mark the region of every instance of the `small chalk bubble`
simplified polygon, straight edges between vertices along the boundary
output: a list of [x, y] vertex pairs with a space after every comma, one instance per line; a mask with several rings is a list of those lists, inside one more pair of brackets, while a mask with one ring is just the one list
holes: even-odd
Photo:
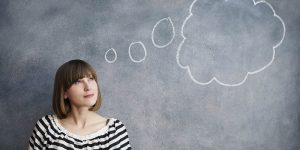
[[[128, 50], [129, 56], [131, 60], [135, 63], [139, 63], [145, 60], [145, 59], [147, 55], [147, 51], [144, 44], [140, 41], [136, 41], [138, 42], [132, 42], [129, 47]], [[144, 56], [142, 58], [138, 59], [132, 57], [132, 50], [135, 49], [138, 51], [142, 51], [141, 50], [144, 52]]]
[[114, 63], [117, 59], [117, 54], [114, 48], [110, 48], [110, 49], [106, 51], [105, 56], [105, 58], [106, 62], [110, 63]]
[[173, 40], [175, 36], [175, 30], [174, 25], [170, 17], [168, 17], [160, 20], [155, 24], [152, 30], [151, 39], [154, 46], [158, 48], [163, 48], [167, 46], [172, 43]]

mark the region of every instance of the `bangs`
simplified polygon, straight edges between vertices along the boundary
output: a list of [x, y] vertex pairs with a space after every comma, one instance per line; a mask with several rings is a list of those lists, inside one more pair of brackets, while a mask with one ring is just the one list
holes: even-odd
[[66, 70], [64, 74], [64, 91], [65, 91], [71, 87], [73, 83], [74, 83], [80, 79], [86, 77], [93, 77], [97, 82], [97, 77], [95, 71], [89, 64], [85, 63], [70, 63], [68, 67], [67, 65], [65, 70]]

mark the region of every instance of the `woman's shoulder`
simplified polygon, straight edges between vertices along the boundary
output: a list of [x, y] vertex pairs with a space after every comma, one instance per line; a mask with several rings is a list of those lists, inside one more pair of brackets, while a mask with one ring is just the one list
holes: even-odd
[[[113, 142], [109, 144], [116, 145], [117, 145], [116, 147], [124, 149], [131, 149], [131, 147], [129, 141], [129, 137], [127, 131], [127, 130], [123, 122], [118, 119], [114, 118], [110, 118], [108, 130], [109, 140]], [[125, 148], [126, 147], [128, 148]]]
[[45, 134], [49, 133], [47, 131], [51, 129], [52, 131], [53, 129], [51, 128], [55, 125], [52, 124], [54, 124], [53, 119], [54, 115], [47, 115], [40, 117], [36, 122], [35, 126], [33, 130], [36, 132], [39, 132], [39, 134]]
[[52, 118], [53, 120], [54, 115], [45, 115], [41, 117], [37, 120], [37, 123], [47, 123], [51, 122]]
[[41, 117], [36, 121], [35, 127], [38, 127], [40, 129], [47, 130], [48, 127], [53, 125], [54, 123], [53, 121], [55, 117], [55, 115], [45, 115]]
[[121, 130], [125, 129], [126, 131], [126, 127], [124, 123], [120, 120], [116, 118], [115, 118], [111, 117], [113, 118], [108, 118], [107, 123], [108, 121], [107, 125], [109, 128], [110, 129], [117, 130]]

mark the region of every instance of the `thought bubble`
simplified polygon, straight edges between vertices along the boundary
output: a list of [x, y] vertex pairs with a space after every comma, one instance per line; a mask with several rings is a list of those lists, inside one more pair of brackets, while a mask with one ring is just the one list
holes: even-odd
[[[110, 63], [114, 63], [117, 59], [117, 54], [114, 48], [110, 48], [110, 49], [106, 51], [105, 56], [105, 58], [106, 62]], [[109, 57], [112, 57], [112, 59], [109, 59]]]
[[[136, 41], [138, 42], [133, 42], [129, 45], [128, 52], [130, 59], [135, 63], [139, 63], [145, 60], [145, 59], [147, 55], [147, 51], [144, 44], [140, 41]], [[144, 54], [144, 56], [142, 58], [138, 59], [139, 58], [134, 58], [132, 55], [132, 51], [137, 51], [135, 52], [139, 53], [143, 52]]]
[[173, 23], [170, 17], [168, 17], [160, 20], [155, 24], [152, 30], [151, 37], [152, 42], [155, 47], [159, 48], [163, 48], [167, 46], [172, 43], [173, 40], [175, 36], [175, 28]]
[[187, 71], [193, 82], [200, 85], [208, 85], [214, 81], [223, 86], [239, 86], [245, 82], [249, 75], [255, 74], [261, 72], [272, 64], [275, 58], [275, 50], [283, 41], [285, 34], [285, 24], [281, 17], [277, 15], [271, 4], [265, 1], [243, 0], [194, 0], [189, 8], [189, 14], [184, 21], [181, 28], [181, 35], [183, 39], [178, 47], [176, 57], [177, 63], [179, 67]]

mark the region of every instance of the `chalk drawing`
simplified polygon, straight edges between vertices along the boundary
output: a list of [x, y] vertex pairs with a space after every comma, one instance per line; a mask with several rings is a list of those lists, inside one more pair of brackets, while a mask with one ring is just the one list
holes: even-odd
[[[175, 36], [175, 28], [173, 23], [170, 17], [166, 17], [168, 18], [164, 18], [158, 21], [154, 26], [152, 30], [151, 37], [153, 45], [158, 48], [163, 48], [167, 46], [172, 43], [173, 40]], [[157, 44], [154, 39], [155, 38], [154, 35], [154, 31], [156, 30], [157, 26], [158, 26], [162, 23], [167, 21], [168, 23], [169, 21], [170, 26], [171, 24], [172, 30], [172, 39], [171, 37], [170, 41], [163, 45]]]
[[[105, 58], [106, 62], [110, 63], [114, 63], [117, 59], [117, 54], [114, 48], [110, 48], [110, 49], [106, 51], [105, 56]], [[108, 53], [112, 52], [113, 52], [114, 56], [114, 59], [112, 60], [108, 60], [107, 56], [108, 54]]]
[[[147, 55], [147, 51], [144, 44], [140, 41], [136, 41], [138, 42], [132, 42], [129, 47], [128, 50], [129, 56], [131, 60], [135, 63], [139, 63], [145, 60], [145, 59]], [[131, 51], [133, 49], [131, 49], [133, 45], [140, 45], [142, 48], [144, 52], [144, 57], [139, 60], [135, 60], [132, 56]]]
[[[254, 71], [248, 72], [247, 73], [241, 81], [234, 83], [226, 83], [221, 81], [214, 76], [208, 81], [207, 82], [203, 82], [196, 80], [191, 72], [191, 68], [187, 65], [182, 65], [180, 62], [180, 54], [179, 56], [182, 47], [184, 43], [187, 39], [184, 35], [183, 31], [186, 24], [189, 19], [193, 16], [192, 9], [194, 5], [198, 0], [194, 0], [191, 4], [189, 8], [189, 14], [185, 19], [181, 27], [181, 35], [183, 38], [180, 44], [179, 44], [176, 56], [176, 60], [179, 67], [187, 71], [190, 77], [194, 83], [201, 85], [207, 85], [213, 82], [214, 81], [223, 86], [233, 87], [242, 85], [247, 79], [249, 75], [257, 74], [258, 73], [264, 70], [272, 64], [275, 58], [275, 53], [276, 53], [275, 49], [282, 44], [283, 41], [285, 36], [286, 29], [285, 24], [281, 17], [278, 15], [276, 13], [274, 9], [271, 4], [267, 2], [262, 0], [258, 1], [252, 0], [253, 2], [253, 6], [255, 6], [259, 4], [265, 4], [270, 7], [273, 12], [273, 16], [277, 18], [281, 23], [283, 27], [283, 31], [281, 40], [275, 45], [273, 47], [273, 51], [272, 58], [267, 64], [260, 68]], [[227, 2], [228, 2], [228, 0], [224, 0]]]

